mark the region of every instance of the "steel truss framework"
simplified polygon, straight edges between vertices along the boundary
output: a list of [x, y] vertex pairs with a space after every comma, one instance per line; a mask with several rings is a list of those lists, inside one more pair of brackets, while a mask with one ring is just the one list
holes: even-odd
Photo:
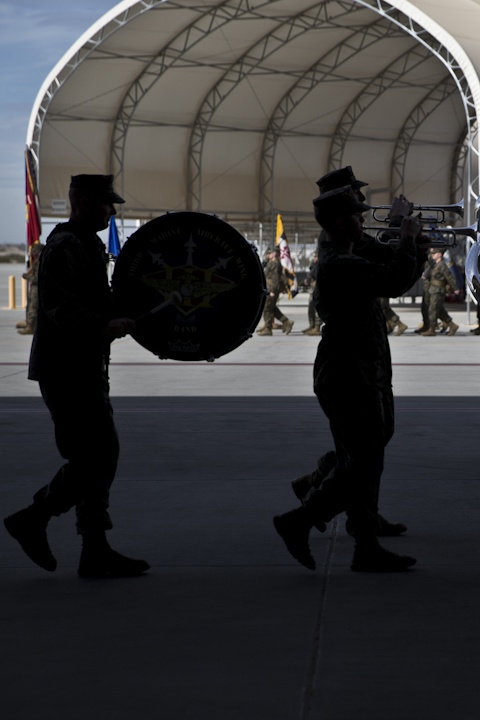
[[[39, 101], [35, 115], [31, 118], [27, 136], [27, 143], [31, 148], [38, 165], [39, 152], [42, 130], [52, 101], [57, 91], [64, 85], [75, 70], [96, 50], [101, 47], [105, 39], [127, 25], [133, 19], [157, 6], [162, 4], [164, 0], [140, 0], [142, 1], [128, 8], [106, 25], [102, 27], [83, 44], [80, 44], [75, 53], [69, 58], [65, 64], [59, 63], [54, 70], [53, 77], [47, 86], [42, 88]], [[38, 173], [41, 168], [37, 167]]]
[[[466, 132], [465, 137], [466, 154], [464, 158], [463, 173], [463, 186], [466, 192], [467, 219], [470, 220], [471, 206], [476, 200], [479, 194], [478, 160], [479, 156], [478, 141], [478, 118], [472, 89], [459, 63], [446, 46], [437, 38], [429, 33], [406, 14], [400, 13], [399, 19], [393, 17], [392, 6], [383, 0], [355, 0], [360, 4], [371, 8], [383, 16], [390, 17], [395, 24], [400, 23], [407, 33], [413, 37], [417, 42], [429, 49], [431, 53], [444, 64], [456, 85], [464, 107]], [[452, 158], [451, 183], [451, 190], [454, 185], [454, 178], [458, 173], [458, 168], [453, 164], [459, 156], [455, 151]], [[392, 164], [391, 177], [393, 178], [395, 170]], [[451, 201], [455, 202], [455, 197], [451, 196]], [[428, 102], [428, 97], [424, 100]]]
[[[469, 200], [478, 197], [478, 127], [476, 109], [471, 87], [459, 63], [443, 43], [387, 0], [326, 0], [312, 3], [310, 7], [293, 16], [275, 18], [277, 25], [222, 71], [223, 75], [210, 89], [198, 110], [191, 129], [187, 166], [187, 208], [202, 211], [202, 154], [207, 133], [223, 129], [215, 125], [215, 115], [221, 104], [242, 80], [258, 73], [274, 72], [267, 62], [276, 50], [301, 37], [303, 33], [326, 27], [348, 29], [348, 36], [303, 72], [291, 72], [293, 83], [262, 126], [257, 129], [263, 137], [259, 168], [259, 207], [251, 214], [259, 220], [270, 219], [275, 211], [275, 158], [280, 138], [296, 133], [285, 128], [292, 113], [318, 84], [332, 78], [339, 79], [343, 63], [360, 51], [389, 37], [411, 37], [411, 47], [400, 58], [390, 59], [381, 71], [363, 83], [362, 90], [344, 112], [333, 136], [328, 163], [332, 168], [341, 166], [345, 144], [353, 137], [359, 117], [386, 89], [408, 83], [408, 70], [435, 57], [446, 69], [444, 81], [433, 85], [424, 84], [425, 94], [402, 127], [395, 141], [390, 170], [391, 193], [402, 189], [408, 153], [423, 122], [444, 102], [456, 94], [460, 97], [465, 113], [465, 129], [451, 153], [451, 202], [457, 199], [460, 184]], [[124, 186], [126, 149], [130, 128], [143, 123], [135, 116], [142, 100], [168, 69], [185, 64], [185, 54], [215, 30], [243, 18], [272, 19], [275, 0], [225, 0], [209, 6], [189, 4], [189, 10], [196, 10], [195, 18], [152, 57], [143, 59], [142, 69], [125, 94], [114, 120], [110, 153], [110, 167], [123, 191]], [[55, 74], [39, 101], [30, 125], [27, 141], [38, 161], [42, 131], [53, 97], [75, 70], [108, 38], [140, 15], [153, 10], [163, 11], [164, 0], [142, 0], [131, 5], [87, 39]], [[366, 10], [372, 11], [372, 22], [355, 24], [355, 15]], [[181, 1], [170, 5], [182, 6]]]

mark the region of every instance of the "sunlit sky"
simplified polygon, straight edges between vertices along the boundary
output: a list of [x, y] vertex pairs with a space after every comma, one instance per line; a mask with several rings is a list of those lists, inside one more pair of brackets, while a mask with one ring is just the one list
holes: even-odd
[[0, 243], [24, 243], [26, 238], [25, 223], [25, 201], [24, 152], [30, 114], [38, 92], [48, 74], [76, 40], [106, 12], [118, 4], [111, 0], [83, 0], [77, 3], [70, 0], [0, 0], [0, 64], [2, 71], [0, 78], [1, 101], [0, 106], [0, 219]]

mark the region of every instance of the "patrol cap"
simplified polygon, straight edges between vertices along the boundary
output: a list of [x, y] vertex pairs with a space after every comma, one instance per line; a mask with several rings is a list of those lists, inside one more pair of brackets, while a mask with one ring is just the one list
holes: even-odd
[[368, 183], [358, 180], [354, 174], [351, 166], [346, 166], [346, 167], [336, 170], [330, 172], [321, 177], [316, 183], [322, 193], [341, 188], [348, 185], [355, 189], [368, 185]]
[[104, 200], [111, 203], [125, 203], [125, 200], [113, 190], [113, 175], [89, 174], [81, 174], [71, 177], [70, 189], [83, 191], [86, 195]]
[[353, 191], [351, 184], [346, 186], [325, 192], [313, 200], [315, 218], [319, 224], [323, 226], [323, 223], [334, 216], [340, 214], [346, 216], [353, 215], [357, 213], [363, 213], [369, 210], [370, 206], [358, 200]]

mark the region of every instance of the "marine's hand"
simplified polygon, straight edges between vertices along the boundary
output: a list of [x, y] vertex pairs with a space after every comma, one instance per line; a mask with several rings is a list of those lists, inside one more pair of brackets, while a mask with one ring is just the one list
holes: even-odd
[[422, 226], [419, 217], [410, 215], [403, 217], [400, 229], [400, 234], [401, 238], [407, 237], [411, 237], [414, 239], [416, 239], [420, 233]]
[[132, 332], [135, 328], [135, 321], [129, 318], [123, 317], [125, 318], [120, 318], [112, 319], [107, 325], [106, 330], [107, 336], [111, 339], [115, 339], [124, 337]]
[[414, 205], [402, 194], [398, 195], [400, 196], [394, 198], [389, 214], [390, 218], [397, 217], [403, 217], [411, 215]]

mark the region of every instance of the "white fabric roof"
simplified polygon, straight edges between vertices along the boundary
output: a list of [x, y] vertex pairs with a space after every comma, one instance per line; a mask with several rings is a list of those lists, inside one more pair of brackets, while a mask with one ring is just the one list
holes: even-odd
[[48, 76], [37, 97], [32, 113], [27, 140], [38, 158], [41, 208], [44, 217], [58, 214], [58, 201], [66, 198], [70, 174], [113, 172], [116, 188], [125, 198], [124, 217], [149, 219], [167, 211], [184, 209], [216, 213], [225, 220], [267, 221], [278, 212], [291, 221], [310, 222], [316, 179], [328, 170], [351, 164], [357, 176], [369, 182], [370, 201], [376, 204], [388, 203], [393, 193], [404, 192], [417, 204], [446, 204], [478, 192], [476, 121], [480, 110], [480, 47], [475, 35], [480, 17], [480, 0], [322, 0], [124, 0], [107, 13], [79, 39]]

